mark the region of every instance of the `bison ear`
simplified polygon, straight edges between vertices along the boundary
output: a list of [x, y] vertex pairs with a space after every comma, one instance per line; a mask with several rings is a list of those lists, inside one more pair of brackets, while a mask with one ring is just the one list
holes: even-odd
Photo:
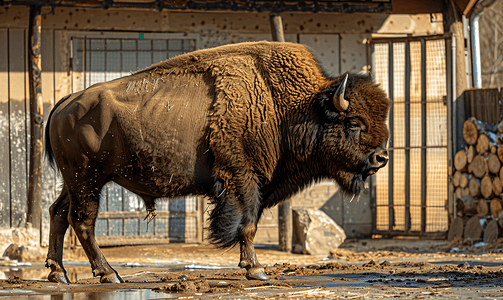
[[342, 82], [336, 92], [334, 93], [333, 98], [333, 103], [336, 109], [340, 111], [345, 111], [348, 109], [349, 105], [349, 101], [344, 98], [346, 86], [347, 84], [348, 74], [346, 74], [342, 81]]

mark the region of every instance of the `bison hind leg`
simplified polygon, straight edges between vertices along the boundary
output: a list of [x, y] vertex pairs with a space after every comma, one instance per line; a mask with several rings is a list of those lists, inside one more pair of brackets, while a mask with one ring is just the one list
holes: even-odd
[[[124, 282], [117, 272], [112, 268], [103, 255], [95, 238], [95, 225], [98, 214], [99, 207], [100, 193], [106, 182], [106, 178], [98, 167], [91, 166], [89, 169], [96, 170], [94, 177], [90, 185], [88, 180], [75, 180], [70, 183], [66, 182], [70, 198], [70, 211], [68, 215], [68, 221], [73, 228], [88, 258], [91, 265], [92, 271], [95, 277], [100, 276], [100, 283], [122, 283]], [[85, 179], [86, 173], [79, 174]]]
[[64, 237], [68, 227], [69, 227], [68, 214], [70, 201], [66, 187], [63, 187], [61, 194], [51, 206], [49, 210], [50, 216], [50, 224], [49, 247], [46, 262], [46, 267], [52, 269], [47, 279], [52, 282], [67, 283], [71, 283], [63, 266], [63, 249]]

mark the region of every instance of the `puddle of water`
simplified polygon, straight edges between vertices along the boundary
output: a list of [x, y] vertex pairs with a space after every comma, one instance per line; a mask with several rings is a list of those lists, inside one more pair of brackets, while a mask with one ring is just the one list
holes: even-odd
[[[46, 280], [50, 270], [44, 267], [40, 268], [14, 268], [4, 269], [0, 272], [3, 272], [5, 278], [12, 278], [17, 277], [24, 280]], [[75, 282], [82, 279], [92, 278], [93, 276], [92, 272], [90, 267], [72, 267], [66, 268], [70, 282]]]
[[284, 279], [294, 282], [301, 282], [312, 287], [318, 287], [323, 286], [328, 288], [347, 287], [366, 287], [378, 284], [387, 284], [395, 286], [420, 287], [430, 284], [436, 284], [446, 282], [454, 278], [453, 276], [445, 275], [433, 276], [429, 274], [397, 275], [388, 275], [380, 273], [363, 273], [361, 274], [326, 274], [314, 275], [292, 276], [285, 276]]
[[429, 263], [436, 265], [443, 266], [452, 265], [457, 266], [464, 263], [468, 263], [469, 267], [473, 267], [476, 265], [481, 265], [485, 267], [495, 267], [502, 266], [501, 262], [484, 261], [480, 260], [475, 261], [471, 260], [452, 260], [450, 261], [429, 261]]
[[366, 287], [372, 285], [371, 283], [362, 283], [364, 282], [358, 283], [351, 282], [349, 283], [343, 283], [325, 284], [320, 284], [310, 285], [310, 287], [328, 287], [326, 288], [335, 287]]
[[[190, 271], [205, 269], [232, 269], [237, 267], [224, 264], [216, 264], [212, 263], [204, 264], [197, 264], [177, 261], [179, 262], [131, 263], [111, 263], [112, 267], [120, 273], [122, 277], [126, 277], [142, 272], [167, 272]], [[18, 265], [0, 267], [0, 279], [4, 279], [17, 277], [24, 280], [46, 280], [50, 270], [45, 267], [44, 263], [35, 263], [27, 265], [17, 264]], [[65, 267], [68, 277], [72, 283], [80, 280], [93, 278], [91, 268], [88, 262], [79, 262], [73, 261], [71, 262], [65, 262]]]
[[0, 290], [0, 296], [2, 300], [15, 300], [31, 299], [36, 300], [85, 300], [90, 299], [117, 300], [132, 299], [136, 300], [157, 299], [175, 299], [179, 297], [179, 295], [162, 293], [157, 293], [149, 289], [130, 289], [107, 291], [74, 292], [60, 293], [42, 294], [34, 292], [34, 291], [18, 289], [13, 289], [11, 290]]

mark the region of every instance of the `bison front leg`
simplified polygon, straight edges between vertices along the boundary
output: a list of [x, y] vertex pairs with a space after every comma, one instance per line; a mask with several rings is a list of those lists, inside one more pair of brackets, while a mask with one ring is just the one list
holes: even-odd
[[265, 274], [264, 267], [259, 262], [256, 255], [254, 247], [254, 239], [256, 232], [258, 222], [262, 213], [260, 193], [258, 192], [258, 188], [255, 186], [249, 189], [254, 192], [244, 193], [245, 197], [241, 198], [245, 201], [240, 201], [242, 216], [241, 214], [240, 251], [240, 261], [239, 266], [247, 270], [246, 278], [250, 280], [269, 280], [269, 277]]
[[46, 267], [50, 268], [51, 272], [48, 276], [48, 280], [52, 282], [66, 283], [70, 283], [66, 271], [63, 266], [63, 246], [65, 234], [69, 225], [68, 219], [69, 199], [66, 188], [63, 188], [62, 192], [55, 202], [51, 206], [49, 210], [50, 216], [50, 224], [49, 247], [46, 262]]
[[[213, 202], [215, 205], [210, 215], [210, 233], [209, 238], [212, 243], [223, 248], [232, 247], [238, 243], [240, 244], [240, 261], [238, 266], [247, 270], [246, 276], [248, 279], [265, 280], [269, 280], [264, 271], [264, 267], [259, 263], [254, 249], [253, 242], [256, 232], [257, 224], [263, 209], [261, 202], [260, 194], [257, 185], [235, 184], [243, 188], [234, 190], [225, 187], [233, 186], [230, 184], [225, 185], [222, 180], [218, 180], [214, 186], [215, 197]], [[235, 191], [239, 189], [239, 193]]]
[[265, 273], [264, 268], [259, 262], [256, 256], [255, 249], [254, 251], [253, 241], [256, 233], [257, 225], [256, 223], [248, 223], [244, 228], [242, 232], [242, 239], [240, 242], [240, 260], [239, 267], [247, 269], [246, 278], [250, 280], [269, 280], [269, 277]]

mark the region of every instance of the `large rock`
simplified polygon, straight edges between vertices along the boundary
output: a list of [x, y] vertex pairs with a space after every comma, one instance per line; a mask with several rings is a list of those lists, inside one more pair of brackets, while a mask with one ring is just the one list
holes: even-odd
[[20, 262], [35, 262], [44, 261], [45, 255], [38, 249], [34, 247], [26, 246], [19, 246], [16, 244], [10, 244], [4, 252], [3, 256], [7, 257], [12, 260], [16, 260]]
[[346, 238], [346, 235], [343, 229], [339, 226], [326, 214], [322, 211], [310, 208], [293, 209], [293, 236], [292, 240], [294, 252], [315, 255], [327, 255], [329, 254], [340, 246]]

